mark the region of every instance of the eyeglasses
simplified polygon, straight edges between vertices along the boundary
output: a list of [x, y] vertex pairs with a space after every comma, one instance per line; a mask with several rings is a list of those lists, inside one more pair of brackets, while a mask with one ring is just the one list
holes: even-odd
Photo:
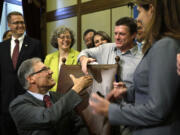
[[17, 22], [13, 22], [10, 24], [18, 25], [19, 24], [24, 25], [25, 24], [24, 21], [15, 21]]
[[32, 76], [36, 74], [40, 73], [44, 71], [46, 71], [46, 72], [50, 70], [50, 68], [48, 67], [43, 67], [43, 68], [36, 72], [30, 74], [30, 76]]
[[69, 36], [60, 36], [59, 38], [63, 40], [66, 38], [67, 39], [71, 39], [71, 37]]

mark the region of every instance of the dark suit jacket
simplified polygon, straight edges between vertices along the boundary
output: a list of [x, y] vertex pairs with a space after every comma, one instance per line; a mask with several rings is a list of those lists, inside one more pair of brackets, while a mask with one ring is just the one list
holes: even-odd
[[81, 99], [79, 95], [75, 93], [72, 89], [70, 91], [61, 97], [58, 93], [50, 92], [50, 96], [53, 103], [54, 103], [50, 108], [46, 108], [43, 101], [41, 101], [37, 99], [30, 94], [28, 92], [24, 94], [19, 96], [14, 100], [12, 102], [10, 105], [10, 112], [19, 132], [19, 135], [76, 135], [78, 134], [87, 135], [87, 131], [85, 127], [84, 128], [83, 123], [79, 117], [72, 111], [74, 107], [80, 103]]
[[[133, 131], [133, 135], [180, 135], [180, 88], [179, 90], [180, 84], [180, 80], [178, 75], [177, 77], [176, 64], [176, 56], [177, 52], [180, 47], [180, 40], [176, 40], [169, 37], [166, 37], [154, 43], [147, 53], [144, 56], [142, 60], [138, 66], [134, 74], [134, 88], [133, 90], [135, 94], [135, 104], [127, 104], [120, 106], [113, 104], [109, 105], [109, 119], [111, 124], [121, 124], [125, 125], [134, 126], [135, 130]], [[131, 89], [128, 89], [128, 96], [131, 97], [129, 91]]]
[[25, 36], [23, 44], [19, 55], [17, 64], [17, 68], [14, 70], [12, 62], [12, 59], [10, 55], [10, 50], [11, 46], [10, 43], [11, 39], [8, 40], [1, 43], [0, 44], [0, 123], [1, 129], [0, 131], [4, 130], [8, 131], [8, 122], [10, 118], [9, 119], [10, 116], [8, 112], [8, 108], [9, 104], [16, 96], [25, 92], [21, 86], [18, 80], [17, 75], [17, 71], [20, 65], [24, 60], [34, 57], [42, 57], [41, 53], [42, 54], [40, 41], [34, 39], [27, 36]]

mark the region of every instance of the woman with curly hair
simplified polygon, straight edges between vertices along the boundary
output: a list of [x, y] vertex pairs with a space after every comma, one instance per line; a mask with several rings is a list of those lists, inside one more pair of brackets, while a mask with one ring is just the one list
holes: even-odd
[[73, 65], [77, 64], [77, 57], [79, 54], [79, 52], [73, 49], [72, 46], [74, 45], [75, 41], [74, 36], [72, 30], [64, 26], [59, 26], [61, 27], [56, 28], [51, 38], [51, 44], [54, 48], [58, 49], [57, 51], [47, 55], [44, 62], [48, 67], [50, 67], [53, 72], [52, 78], [56, 81], [56, 85], [50, 90], [55, 91], [56, 91], [57, 87], [57, 84], [59, 73], [60, 68], [62, 63], [62, 59], [65, 58], [66, 58], [66, 65]]

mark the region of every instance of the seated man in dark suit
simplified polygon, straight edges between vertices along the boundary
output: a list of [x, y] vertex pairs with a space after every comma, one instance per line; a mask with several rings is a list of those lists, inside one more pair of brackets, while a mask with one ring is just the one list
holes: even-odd
[[[18, 71], [18, 77], [22, 85], [28, 91], [24, 94], [19, 96], [14, 100], [11, 103], [9, 107], [10, 113], [16, 125], [19, 134], [22, 135], [60, 135], [58, 134], [65, 135], [75, 135], [80, 134], [84, 135], [88, 134], [87, 130], [79, 116], [75, 114], [73, 110], [82, 100], [78, 93], [88, 86], [92, 84], [92, 78], [89, 76], [84, 76], [76, 79], [73, 75], [70, 76], [74, 84], [71, 90], [62, 96], [58, 95], [58, 93], [50, 92], [48, 91], [56, 84], [52, 77], [53, 72], [47, 67], [43, 64], [39, 58], [33, 58], [27, 60], [23, 62]], [[49, 97], [49, 100], [44, 97]]]

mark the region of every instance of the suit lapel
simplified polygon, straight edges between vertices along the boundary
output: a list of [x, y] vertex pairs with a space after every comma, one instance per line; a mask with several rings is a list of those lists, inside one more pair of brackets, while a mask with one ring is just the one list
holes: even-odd
[[11, 55], [11, 39], [10, 39], [6, 41], [5, 45], [7, 50], [6, 50], [3, 52], [7, 54], [3, 55], [5, 56], [6, 59], [7, 57], [7, 62], [9, 59], [9, 62], [6, 63], [9, 63], [11, 68], [12, 68], [13, 71], [14, 69]]
[[7, 49], [8, 59], [9, 59], [12, 66], [11, 66], [14, 70], [13, 65], [11, 54], [11, 40], [8, 40], [7, 45]]
[[36, 104], [40, 106], [44, 106], [44, 102], [40, 100], [39, 100], [29, 93], [27, 91], [25, 94], [26, 99], [29, 100], [35, 104]]
[[31, 43], [28, 37], [26, 36], [25, 35], [24, 39], [20, 52], [18, 58], [17, 66], [16, 67], [18, 68], [23, 60], [24, 60], [24, 55], [25, 57], [28, 51], [28, 48], [30, 48], [29, 45], [30, 47]]
[[56, 93], [49, 91], [50, 97], [51, 97], [51, 101], [54, 103], [52, 104], [56, 103], [59, 98], [58, 96], [60, 95], [57, 93]]

